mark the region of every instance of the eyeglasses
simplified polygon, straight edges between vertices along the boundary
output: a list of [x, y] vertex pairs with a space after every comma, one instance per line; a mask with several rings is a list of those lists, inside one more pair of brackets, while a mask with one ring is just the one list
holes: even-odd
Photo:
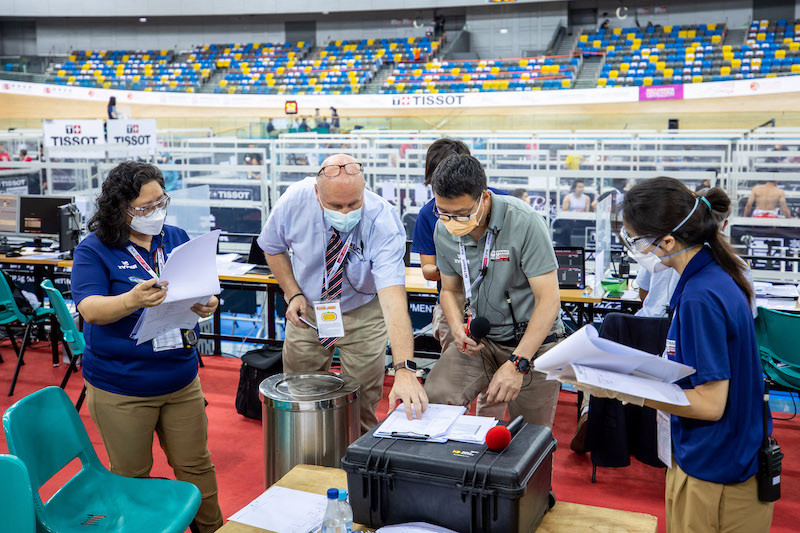
[[342, 165], [330, 165], [322, 167], [317, 176], [323, 176], [331, 178], [337, 177], [340, 174], [342, 169], [349, 175], [357, 175], [363, 171], [363, 165], [360, 163], [349, 163]]
[[628, 234], [624, 226], [620, 230], [620, 235], [622, 243], [630, 250], [637, 253], [644, 253], [648, 246], [652, 245], [656, 239], [648, 237], [638, 236], [640, 237], [633, 237]]
[[450, 221], [452, 220], [460, 222], [469, 222], [477, 213], [478, 208], [477, 205], [481, 200], [483, 196], [479, 196], [479, 197], [473, 205], [473, 209], [469, 215], [454, 215], [446, 213], [442, 213], [434, 203], [433, 212], [434, 216], [443, 221]]
[[132, 216], [144, 216], [148, 215], [157, 210], [162, 209], [166, 209], [170, 202], [170, 198], [166, 193], [162, 198], [155, 202], [151, 204], [141, 207], [134, 207], [130, 206], [128, 207], [129, 211]]

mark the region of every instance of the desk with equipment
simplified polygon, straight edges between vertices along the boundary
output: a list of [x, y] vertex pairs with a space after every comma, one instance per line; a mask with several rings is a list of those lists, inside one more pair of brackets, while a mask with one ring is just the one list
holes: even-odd
[[[536, 531], [538, 533], [587, 533], [601, 531], [612, 533], [657, 533], [657, 518], [651, 515], [564, 502], [559, 501], [544, 517]], [[276, 483], [276, 486], [317, 494], [324, 495], [329, 487], [347, 487], [347, 474], [342, 469], [305, 465], [298, 465]], [[217, 532], [222, 533], [274, 533], [266, 530], [229, 521]], [[354, 531], [375, 531], [358, 524], [354, 524]]]

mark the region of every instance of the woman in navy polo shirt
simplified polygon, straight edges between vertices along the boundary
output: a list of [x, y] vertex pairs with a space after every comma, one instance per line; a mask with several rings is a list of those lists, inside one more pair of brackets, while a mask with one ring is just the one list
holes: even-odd
[[668, 335], [666, 354], [669, 358], [695, 368], [697, 372], [677, 383], [684, 389], [690, 405], [683, 407], [646, 400], [643, 404], [671, 414], [671, 423], [663, 426], [671, 430], [672, 462], [666, 481], [666, 514], [668, 531], [735, 531], [745, 533], [768, 532], [771, 523], [773, 504], [759, 501], [757, 491], [758, 452], [762, 439], [764, 386], [750, 305], [753, 290], [743, 274], [744, 265], [719, 232], [718, 215], [729, 211], [730, 200], [721, 188], [714, 188], [699, 197], [678, 180], [661, 177], [639, 182], [625, 196], [623, 206], [623, 239], [641, 266], [655, 272], [667, 267], [673, 267], [681, 276], [670, 303], [673, 319]]
[[[82, 371], [86, 383], [88, 408], [108, 453], [111, 469], [116, 474], [131, 477], [148, 477], [152, 466], [152, 440], [155, 431], [177, 479], [193, 483], [201, 490], [202, 502], [195, 520], [203, 533], [212, 532], [222, 526], [222, 515], [218, 504], [216, 477], [207, 444], [207, 422], [204, 399], [198, 376], [197, 353], [167, 335], [139, 345], [130, 336], [144, 308], [159, 305], [166, 297], [168, 281], [157, 281], [159, 268], [173, 249], [190, 239], [182, 229], [163, 225], [169, 200], [161, 173], [154, 165], [125, 161], [110, 171], [97, 201], [97, 211], [87, 225], [91, 232], [75, 250], [71, 280], [73, 298], [86, 324], [84, 331], [86, 346], [82, 361]], [[213, 295], [206, 305], [196, 305], [191, 309], [200, 316], [209, 316], [217, 308], [218, 300]]]

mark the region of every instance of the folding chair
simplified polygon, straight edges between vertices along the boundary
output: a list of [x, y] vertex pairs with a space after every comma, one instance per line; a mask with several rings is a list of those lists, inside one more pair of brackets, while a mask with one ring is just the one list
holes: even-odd
[[34, 501], [27, 469], [20, 459], [11, 455], [0, 455], [0, 478], [3, 482], [0, 486], [0, 516], [2, 516], [2, 525], [0, 529], [5, 532], [24, 533], [35, 533], [35, 520]]

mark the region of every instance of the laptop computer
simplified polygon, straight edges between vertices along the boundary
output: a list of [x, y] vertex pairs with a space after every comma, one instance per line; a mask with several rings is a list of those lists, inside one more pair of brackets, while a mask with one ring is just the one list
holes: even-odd
[[585, 289], [585, 250], [581, 247], [554, 247], [556, 257], [558, 265], [557, 271], [559, 286], [560, 289]]
[[252, 238], [251, 246], [248, 258], [247, 263], [255, 265], [248, 273], [261, 274], [271, 274], [271, 271], [268, 265], [263, 251], [257, 243], [257, 236]]

